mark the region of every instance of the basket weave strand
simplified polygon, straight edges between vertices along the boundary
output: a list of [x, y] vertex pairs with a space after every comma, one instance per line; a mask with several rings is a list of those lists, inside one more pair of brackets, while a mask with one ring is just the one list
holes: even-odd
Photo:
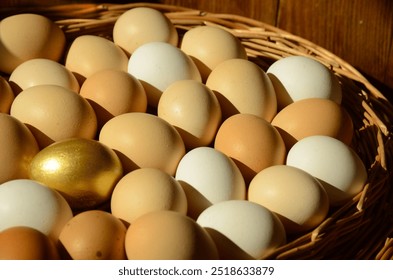
[[286, 56], [299, 55], [311, 57], [321, 62], [334, 72], [339, 79], [343, 89], [343, 104], [352, 118], [355, 132], [352, 147], [359, 155], [368, 169], [368, 180], [362, 192], [339, 209], [333, 209], [326, 220], [314, 230], [301, 236], [292, 237], [288, 243], [274, 251], [268, 258], [276, 259], [393, 259], [393, 198], [391, 170], [393, 154], [392, 132], [393, 106], [359, 71], [342, 59], [314, 43], [275, 27], [249, 18], [228, 14], [215, 14], [176, 6], [147, 3], [131, 3], [129, 4], [77, 4], [37, 7], [22, 7], [3, 9], [0, 13], [2, 17], [18, 13], [31, 12], [42, 14], [52, 19], [64, 30], [69, 42], [80, 35], [89, 34], [111, 38], [114, 23], [121, 14], [132, 8], [141, 6], [154, 8], [166, 14], [179, 31], [180, 36], [193, 27], [203, 25], [211, 25], [226, 29], [240, 39], [247, 51], [249, 58], [265, 70], [275, 61]]

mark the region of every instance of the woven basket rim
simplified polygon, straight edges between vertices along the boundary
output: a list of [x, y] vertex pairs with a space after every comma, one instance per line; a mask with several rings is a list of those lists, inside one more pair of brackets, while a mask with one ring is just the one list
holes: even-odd
[[338, 76], [348, 92], [346, 105], [359, 119], [355, 125], [359, 128], [356, 132], [357, 144], [369, 169], [369, 180], [363, 191], [342, 207], [336, 210], [319, 226], [315, 230], [293, 239], [267, 257], [271, 259], [351, 258], [366, 259], [372, 258], [387, 259], [389, 252], [393, 256], [393, 241], [389, 238], [393, 231], [393, 206], [392, 190], [388, 187], [392, 182], [391, 167], [393, 156], [392, 128], [393, 114], [393, 107], [385, 96], [375, 87], [354, 67], [336, 55], [312, 42], [266, 23], [238, 15], [213, 13], [177, 6], [152, 3], [131, 3], [127, 4], [77, 4], [24, 7], [13, 7], [0, 12], [1, 17], [13, 14], [30, 12], [44, 15], [54, 20], [63, 30], [70, 40], [82, 34], [96, 34], [100, 36], [107, 36], [118, 16], [127, 10], [139, 6], [149, 7], [162, 11], [173, 22], [177, 29], [185, 31], [197, 25], [212, 25], [226, 29], [239, 38], [245, 47], [250, 58], [255, 58], [262, 68], [281, 57], [298, 54], [315, 58], [324, 64]]

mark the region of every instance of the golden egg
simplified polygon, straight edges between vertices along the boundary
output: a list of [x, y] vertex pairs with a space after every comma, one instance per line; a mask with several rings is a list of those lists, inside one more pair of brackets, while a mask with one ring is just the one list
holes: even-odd
[[123, 174], [123, 171], [121, 163], [115, 152], [103, 144], [95, 140], [78, 138], [73, 138], [54, 143], [40, 151], [33, 159], [30, 166], [30, 175], [31, 179], [38, 181], [60, 192], [65, 198], [73, 210], [79, 210], [92, 208], [109, 200], [114, 187]]

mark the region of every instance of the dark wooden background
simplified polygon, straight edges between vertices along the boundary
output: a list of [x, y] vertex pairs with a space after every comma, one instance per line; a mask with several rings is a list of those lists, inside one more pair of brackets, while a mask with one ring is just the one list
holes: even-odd
[[[393, 0], [388, 0], [163, 0], [159, 1], [144, 1], [148, 2], [156, 2], [183, 6], [215, 13], [227, 13], [236, 14], [259, 20], [273, 25], [309, 40], [327, 49], [342, 58], [355, 67], [361, 72], [382, 92], [389, 97], [393, 97]], [[75, 0], [1, 0], [0, 8], [19, 5], [43, 5], [71, 3], [100, 3], [105, 2], [120, 3], [137, 1], [111, 0], [104, 1], [84, 0], [79, 1]]]

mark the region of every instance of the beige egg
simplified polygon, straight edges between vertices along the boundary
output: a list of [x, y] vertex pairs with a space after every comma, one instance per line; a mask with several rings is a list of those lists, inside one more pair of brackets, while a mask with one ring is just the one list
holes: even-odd
[[19, 120], [7, 114], [0, 113], [0, 145], [1, 149], [0, 156], [0, 162], [3, 162], [0, 166], [0, 184], [13, 179], [28, 179], [28, 174], [29, 166], [34, 156], [38, 153], [39, 149], [38, 145], [33, 135], [27, 127]]
[[248, 200], [262, 205], [277, 214], [284, 226], [288, 234], [294, 234], [303, 233], [316, 227], [325, 219], [329, 209], [329, 201], [327, 193], [319, 181], [307, 172], [295, 167], [284, 165], [276, 165], [267, 168], [258, 173], [250, 183], [248, 191]]
[[280, 134], [269, 122], [262, 118], [251, 114], [236, 114], [224, 121], [217, 133], [213, 147], [222, 152], [234, 160], [236, 164], [239, 168], [247, 185], [255, 175], [263, 169], [270, 166], [284, 163], [286, 156], [286, 150], [284, 142]]
[[218, 259], [218, 253], [215, 244], [205, 229], [203, 228], [192, 219], [184, 215], [174, 211], [163, 210], [147, 213], [136, 220], [130, 226], [127, 231], [125, 241], [125, 248], [128, 259], [139, 260], [203, 260]]
[[290, 104], [280, 111], [274, 118], [271, 123], [277, 128], [285, 142], [287, 150], [288, 150], [298, 141], [306, 137], [316, 135], [324, 135], [336, 138], [347, 144], [351, 143], [354, 129], [352, 120], [350, 116], [344, 108], [332, 100], [319, 98], [307, 98]]
[[158, 116], [172, 124], [179, 132], [187, 148], [190, 149], [201, 146], [208, 146], [213, 140], [218, 128], [221, 123], [221, 107], [216, 97], [212, 91], [201, 82], [193, 80], [182, 80], [173, 83], [164, 91], [160, 99], [157, 112]]
[[107, 212], [99, 210], [89, 210], [78, 214], [68, 221], [60, 233], [59, 240], [60, 253], [63, 259], [86, 260], [121, 260], [126, 259], [124, 244], [126, 231], [126, 227], [118, 218]]
[[184, 191], [179, 182], [170, 175], [163, 171], [153, 168], [142, 168], [133, 171], [127, 174], [116, 184], [111, 197], [111, 213], [127, 223], [131, 224], [139, 217], [147, 213], [160, 210], [169, 210], [176, 211], [183, 214], [187, 214], [187, 200]]
[[265, 119], [271, 122], [277, 111], [277, 102], [275, 92], [272, 84], [266, 73], [255, 63], [244, 59], [228, 59], [216, 66], [210, 74], [205, 84], [216, 94], [222, 108], [223, 120], [237, 113], [243, 113], [252, 114]]
[[99, 141], [113, 149], [117, 152], [126, 173], [138, 168], [147, 167], [157, 168], [164, 171], [173, 176], [180, 160], [185, 153], [185, 145], [180, 135], [175, 128], [166, 121], [152, 114], [136, 112], [131, 112], [117, 116], [108, 121], [102, 128], [99, 135]]
[[76, 92], [79, 92], [79, 84], [75, 76], [66, 68], [60, 63], [49, 59], [39, 58], [31, 59], [24, 62], [14, 69], [10, 76], [9, 81], [13, 89], [15, 94], [17, 94], [21, 91], [33, 86], [38, 85], [45, 85], [45, 84], [62, 86]]
[[1, 76], [0, 77], [0, 113], [9, 113], [11, 106], [12, 103], [15, 97], [12, 89], [9, 83], [6, 79]]
[[225, 29], [213, 26], [198, 26], [187, 31], [182, 38], [181, 49], [193, 59], [197, 66], [201, 74], [204, 82], [211, 72], [217, 65], [226, 60], [238, 58], [247, 59], [247, 54], [245, 49], [238, 38]]
[[31, 129], [41, 149], [54, 142], [68, 138], [77, 137], [92, 139], [95, 137], [97, 128], [97, 120], [93, 109], [89, 103], [82, 97], [78, 94], [66, 88], [56, 85], [38, 85], [27, 89], [21, 92], [15, 99], [11, 107], [10, 114], [24, 123]]
[[10, 74], [19, 64], [30, 59], [37, 58], [46, 58], [56, 61], [60, 60], [64, 53], [66, 42], [65, 34], [56, 24], [46, 17], [36, 14], [17, 14], [3, 19], [0, 23], [0, 71]]
[[72, 42], [65, 59], [65, 67], [72, 71], [79, 81], [81, 85], [86, 78], [99, 71], [106, 69], [114, 69], [127, 71], [128, 58], [124, 51], [110, 40], [96, 35], [81, 35]]
[[114, 42], [126, 51], [129, 55], [132, 54], [135, 49], [144, 44], [150, 42], [166, 42], [176, 46], [178, 42], [178, 34], [176, 29], [170, 20], [162, 13], [156, 9], [145, 7], [137, 7], [129, 10], [120, 15], [116, 21], [113, 30], [113, 38]]
[[80, 91], [80, 95], [87, 99], [93, 108], [96, 114], [99, 129], [109, 120], [115, 116], [131, 112], [146, 112], [147, 106], [147, 99], [145, 91], [139, 80], [126, 72], [120, 70], [108, 69], [97, 72], [89, 77], [88, 77], [82, 85]]

